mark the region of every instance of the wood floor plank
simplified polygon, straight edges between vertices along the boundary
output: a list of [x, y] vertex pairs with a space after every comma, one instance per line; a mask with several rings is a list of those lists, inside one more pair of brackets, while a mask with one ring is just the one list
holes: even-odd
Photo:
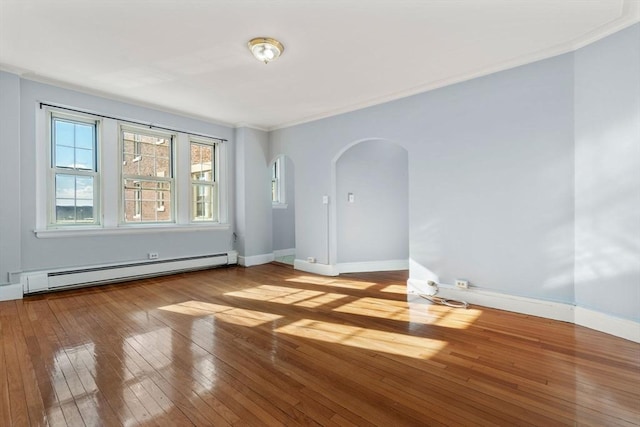
[[0, 302], [0, 425], [23, 426], [51, 425], [162, 426], [308, 425], [327, 426], [448, 425], [601, 425], [640, 426], [640, 344], [570, 324], [480, 307], [464, 310], [435, 305], [405, 294], [407, 272], [356, 273], [334, 277], [321, 277], [272, 264], [248, 268], [235, 267], [195, 272], [30, 297], [18, 302]]

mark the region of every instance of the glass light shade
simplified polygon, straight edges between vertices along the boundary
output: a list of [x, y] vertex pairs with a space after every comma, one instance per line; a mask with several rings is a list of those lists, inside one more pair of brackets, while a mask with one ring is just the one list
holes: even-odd
[[248, 46], [255, 58], [262, 62], [267, 63], [276, 59], [281, 55], [284, 50], [284, 46], [277, 40], [270, 38], [254, 38], [248, 42]]

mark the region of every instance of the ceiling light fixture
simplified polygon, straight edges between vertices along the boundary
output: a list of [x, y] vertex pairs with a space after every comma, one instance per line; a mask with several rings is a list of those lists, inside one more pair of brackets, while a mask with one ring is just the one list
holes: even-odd
[[278, 41], [272, 38], [259, 37], [253, 39], [248, 42], [248, 47], [256, 59], [266, 64], [278, 58], [284, 52], [284, 46]]

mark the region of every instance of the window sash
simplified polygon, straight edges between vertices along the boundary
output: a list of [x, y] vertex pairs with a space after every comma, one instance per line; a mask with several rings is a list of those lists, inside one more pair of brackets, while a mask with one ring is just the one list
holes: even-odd
[[284, 205], [285, 201], [283, 183], [283, 164], [282, 157], [278, 157], [274, 162], [271, 168], [271, 189], [272, 205]]
[[[92, 118], [74, 114], [67, 114], [52, 110], [47, 110], [49, 158], [47, 223], [49, 228], [64, 227], [92, 226], [99, 225], [101, 221], [100, 200], [100, 178], [98, 157], [99, 149], [99, 133], [100, 121]], [[78, 127], [88, 127], [89, 135], [84, 135], [83, 139], [78, 140]], [[91, 164], [84, 167], [78, 164], [78, 153], [83, 153], [84, 161], [88, 160]], [[64, 132], [58, 124], [66, 124], [72, 126], [65, 135], [58, 132]], [[66, 165], [62, 165], [61, 153], [66, 151], [67, 157]], [[88, 182], [92, 183], [88, 194]], [[84, 188], [77, 188], [80, 184]], [[69, 135], [70, 130], [73, 135]], [[61, 184], [66, 181], [65, 185]]]
[[218, 223], [220, 220], [220, 193], [218, 183], [218, 176], [219, 172], [218, 161], [219, 156], [218, 149], [218, 143], [198, 138], [190, 138], [190, 175], [191, 189], [190, 200], [191, 210], [190, 217], [192, 222], [211, 222]]
[[[165, 133], [155, 132], [128, 126], [120, 126], [120, 140], [121, 184], [120, 188], [122, 205], [121, 214], [121, 223], [128, 224], [155, 224], [175, 222], [175, 209], [173, 209], [175, 197], [174, 161], [175, 135]], [[159, 146], [167, 143], [166, 149]], [[138, 182], [139, 188], [134, 185]], [[126, 138], [130, 135], [133, 139]]]

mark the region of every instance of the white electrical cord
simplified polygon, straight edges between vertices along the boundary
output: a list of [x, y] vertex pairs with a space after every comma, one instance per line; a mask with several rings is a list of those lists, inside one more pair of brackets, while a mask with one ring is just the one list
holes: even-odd
[[432, 302], [438, 304], [453, 308], [461, 308], [468, 309], [469, 305], [467, 302], [463, 301], [447, 299], [440, 297], [436, 296], [439, 289], [437, 283], [429, 280], [428, 285], [435, 290], [432, 295], [420, 294], [417, 295]]

